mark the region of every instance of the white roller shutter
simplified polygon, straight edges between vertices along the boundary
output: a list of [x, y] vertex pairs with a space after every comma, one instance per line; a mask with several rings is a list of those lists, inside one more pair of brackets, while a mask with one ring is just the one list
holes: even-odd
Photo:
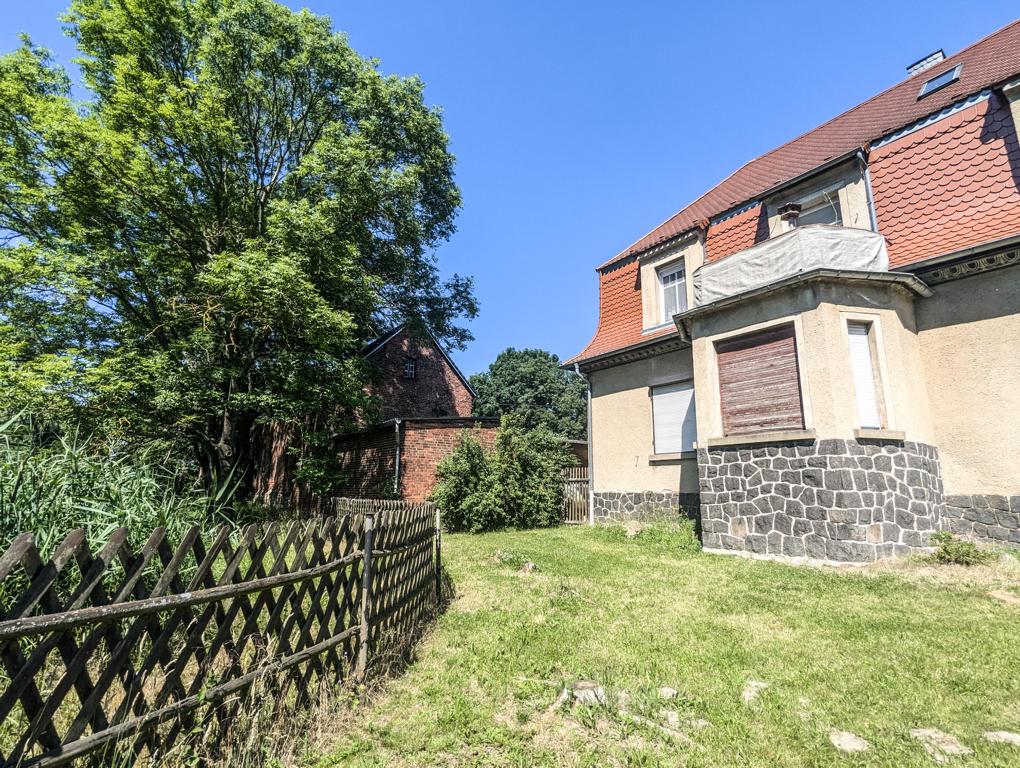
[[882, 428], [881, 417], [877, 393], [875, 370], [870, 341], [870, 323], [862, 322], [848, 322], [849, 344], [857, 404], [859, 425], [862, 428]]
[[676, 453], [693, 450], [696, 439], [696, 423], [694, 401], [694, 391], [692, 383], [686, 382], [653, 387], [652, 396], [654, 454]]

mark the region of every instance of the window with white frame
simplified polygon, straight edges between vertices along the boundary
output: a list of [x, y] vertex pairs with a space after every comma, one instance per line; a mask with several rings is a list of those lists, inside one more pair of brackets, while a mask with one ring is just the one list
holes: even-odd
[[658, 454], [670, 454], [694, 450], [697, 435], [696, 426], [694, 393], [693, 382], [686, 381], [651, 387], [651, 394], [653, 425], [653, 453]]
[[879, 380], [875, 360], [874, 328], [872, 323], [867, 321], [847, 320], [847, 326], [852, 370], [857, 406], [859, 427], [863, 429], [882, 429], [882, 421]]
[[842, 226], [842, 214], [838, 194], [834, 192], [826, 195], [821, 200], [816, 200], [807, 205], [803, 206], [798, 218], [798, 226], [813, 224], [824, 224]]
[[673, 316], [687, 309], [687, 300], [684, 261], [680, 261], [658, 270], [658, 277], [660, 289], [660, 299], [661, 313], [660, 322], [667, 323], [671, 321]]

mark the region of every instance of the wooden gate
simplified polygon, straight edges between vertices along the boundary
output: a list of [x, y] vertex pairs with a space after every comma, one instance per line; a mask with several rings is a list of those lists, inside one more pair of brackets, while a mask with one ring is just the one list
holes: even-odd
[[575, 467], [564, 470], [564, 491], [562, 505], [564, 523], [573, 524], [583, 524], [589, 521], [589, 480], [587, 467]]

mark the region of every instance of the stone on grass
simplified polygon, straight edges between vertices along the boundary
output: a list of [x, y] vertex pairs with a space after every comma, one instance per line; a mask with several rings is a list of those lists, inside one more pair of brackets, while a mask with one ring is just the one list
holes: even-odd
[[938, 763], [943, 764], [948, 762], [952, 757], [957, 756], [971, 754], [972, 750], [961, 743], [953, 736], [933, 728], [915, 728], [910, 731], [911, 737], [920, 742], [931, 757]]
[[742, 698], [745, 704], [749, 704], [757, 699], [762, 692], [769, 687], [769, 683], [751, 679], [747, 683], [742, 693]]
[[866, 751], [870, 746], [869, 742], [853, 733], [833, 728], [830, 730], [829, 737], [830, 741], [837, 750], [846, 753], [858, 753]]
[[526, 574], [532, 573], [538, 569], [535, 563], [529, 561], [524, 563], [521, 567], [520, 572]]
[[582, 680], [576, 682], [562, 690], [552, 709], [558, 709], [567, 703], [583, 706], [593, 706], [604, 705], [607, 700], [604, 688], [593, 681]]
[[998, 743], [1009, 744], [1015, 746], [1020, 747], [1020, 734], [1007, 731], [991, 731], [983, 733], [983, 738], [987, 741], [993, 743]]
[[661, 719], [665, 720], [668, 725], [674, 728], [678, 728], [680, 723], [679, 713], [673, 710], [660, 710], [659, 714]]
[[679, 693], [676, 689], [667, 686], [663, 686], [658, 689], [658, 694], [660, 698], [665, 699], [673, 699], [677, 697]]
[[635, 520], [628, 520], [622, 524], [623, 526], [626, 538], [633, 538], [642, 530], [642, 526], [640, 522]]

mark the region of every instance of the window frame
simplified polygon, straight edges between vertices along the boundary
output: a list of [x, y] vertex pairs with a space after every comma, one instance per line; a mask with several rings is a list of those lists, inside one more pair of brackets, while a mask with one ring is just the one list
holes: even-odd
[[417, 376], [417, 359], [412, 356], [404, 356], [403, 378], [406, 380], [416, 380]]
[[843, 215], [842, 206], [837, 189], [829, 193], [824, 193], [816, 197], [808, 198], [810, 202], [806, 204], [802, 203], [802, 208], [798, 215], [798, 227], [805, 226], [810, 226], [810, 224], [804, 224], [802, 220], [804, 216], [825, 209], [834, 209], [838, 221], [832, 224], [826, 223], [829, 226], [843, 226]]
[[[685, 378], [668, 381], [661, 381], [648, 385], [648, 392], [650, 412], [650, 422], [652, 442], [652, 458], [690, 453], [696, 450], [697, 442], [697, 419], [695, 382], [693, 378]], [[685, 417], [689, 414], [693, 422], [694, 436], [689, 446], [685, 446], [683, 439], [683, 422], [681, 422], [681, 443], [679, 451], [660, 451], [656, 443], [655, 390], [667, 387], [675, 387], [679, 385], [685, 385], [690, 391], [689, 410]]]
[[[860, 412], [857, 393], [856, 383], [853, 384], [854, 408], [854, 420], [858, 430], [894, 430], [891, 405], [891, 396], [884, 356], [884, 343], [880, 316], [874, 314], [854, 312], [842, 312], [843, 328], [847, 346], [847, 354], [850, 355], [850, 324], [868, 325], [868, 338], [880, 426], [876, 427], [867, 427], [860, 425]], [[851, 376], [853, 376], [853, 362], [849, 359]]]
[[[958, 81], [963, 67], [962, 63], [929, 78], [924, 81], [918, 93], [917, 99], [921, 99], [946, 87]], [[933, 82], [944, 77], [948, 79], [938, 85], [929, 87]]]
[[676, 314], [686, 311], [688, 307], [686, 284], [686, 273], [685, 258], [671, 262], [656, 269], [656, 277], [658, 284], [659, 312], [660, 324], [665, 325], [671, 323], [673, 315], [667, 314], [666, 305], [666, 293], [667, 287], [664, 282], [665, 278], [674, 275], [679, 275], [678, 279], [669, 285], [669, 289], [673, 290], [677, 299], [677, 309]]

